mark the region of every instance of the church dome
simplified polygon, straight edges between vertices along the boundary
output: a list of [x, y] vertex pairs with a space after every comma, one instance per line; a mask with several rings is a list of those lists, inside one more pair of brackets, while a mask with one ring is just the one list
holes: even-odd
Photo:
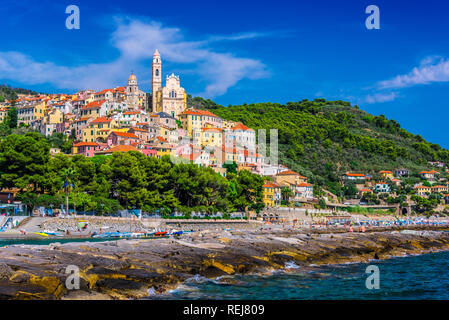
[[136, 76], [132, 73], [129, 78], [128, 81], [133, 81], [131, 80], [137, 81], [137, 80]]

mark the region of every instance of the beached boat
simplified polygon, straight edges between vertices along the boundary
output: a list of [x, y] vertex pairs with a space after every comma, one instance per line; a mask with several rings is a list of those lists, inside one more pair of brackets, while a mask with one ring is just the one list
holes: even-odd
[[48, 237], [49, 237], [49, 235], [43, 232], [35, 232], [33, 233], [41, 236]]

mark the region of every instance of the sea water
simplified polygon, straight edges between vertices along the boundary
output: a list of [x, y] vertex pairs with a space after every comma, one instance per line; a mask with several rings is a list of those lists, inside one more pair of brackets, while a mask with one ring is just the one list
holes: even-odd
[[[268, 276], [249, 275], [232, 277], [231, 281], [224, 282], [219, 279], [210, 280], [203, 277], [195, 277], [165, 295], [158, 297], [153, 296], [149, 299], [255, 299], [259, 300], [270, 299], [360, 299], [364, 300], [375, 299], [449, 299], [449, 252], [441, 252], [415, 256], [401, 257], [367, 263], [357, 263], [316, 267], [311, 270], [300, 271], [304, 268], [292, 268], [287, 272], [276, 272]], [[380, 289], [366, 289], [366, 279], [371, 275], [366, 273], [367, 265], [378, 265], [380, 272]]]
[[4, 238], [0, 238], [0, 247], [12, 245], [48, 245], [54, 243], [60, 243], [85, 242], [97, 242], [112, 241], [123, 240], [119, 238], [64, 238], [60, 238], [48, 238], [36, 239]]

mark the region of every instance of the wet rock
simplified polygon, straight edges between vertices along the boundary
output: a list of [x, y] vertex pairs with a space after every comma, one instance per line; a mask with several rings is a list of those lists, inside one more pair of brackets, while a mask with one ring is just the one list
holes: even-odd
[[4, 263], [0, 263], [0, 280], [6, 278], [8, 278], [12, 275], [13, 271], [9, 266]]

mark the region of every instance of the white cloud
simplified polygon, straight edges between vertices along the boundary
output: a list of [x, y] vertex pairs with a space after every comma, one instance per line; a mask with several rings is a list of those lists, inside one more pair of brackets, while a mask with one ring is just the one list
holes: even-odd
[[395, 92], [392, 92], [388, 93], [376, 93], [371, 95], [367, 95], [365, 98], [365, 102], [370, 104], [387, 102], [395, 100], [398, 96], [399, 95]]
[[62, 66], [49, 62], [42, 62], [36, 61], [30, 56], [17, 52], [0, 52], [0, 73], [2, 77], [26, 84], [41, 84], [48, 83], [58, 88], [75, 90], [91, 88], [96, 90], [123, 84], [131, 69], [138, 67], [143, 63], [148, 64], [156, 48], [160, 51], [163, 60], [186, 65], [194, 70], [201, 80], [205, 80], [206, 86], [202, 94], [208, 98], [224, 94], [231, 87], [243, 79], [258, 79], [269, 76], [266, 67], [260, 60], [238, 57], [230, 53], [215, 52], [211, 47], [214, 41], [227, 40], [242, 40], [261, 36], [265, 34], [251, 33], [245, 33], [237, 35], [211, 37], [207, 40], [197, 41], [186, 40], [180, 29], [167, 27], [155, 21], [129, 20], [117, 19], [117, 27], [111, 36], [111, 45], [119, 50], [120, 55], [115, 61], [101, 64], [90, 64], [82, 66]]
[[409, 87], [422, 84], [429, 84], [435, 82], [449, 82], [449, 60], [436, 57], [428, 57], [424, 59], [418, 67], [414, 67], [409, 73], [403, 75], [399, 75], [389, 80], [382, 81], [377, 84], [380, 89], [395, 88], [402, 88]]

